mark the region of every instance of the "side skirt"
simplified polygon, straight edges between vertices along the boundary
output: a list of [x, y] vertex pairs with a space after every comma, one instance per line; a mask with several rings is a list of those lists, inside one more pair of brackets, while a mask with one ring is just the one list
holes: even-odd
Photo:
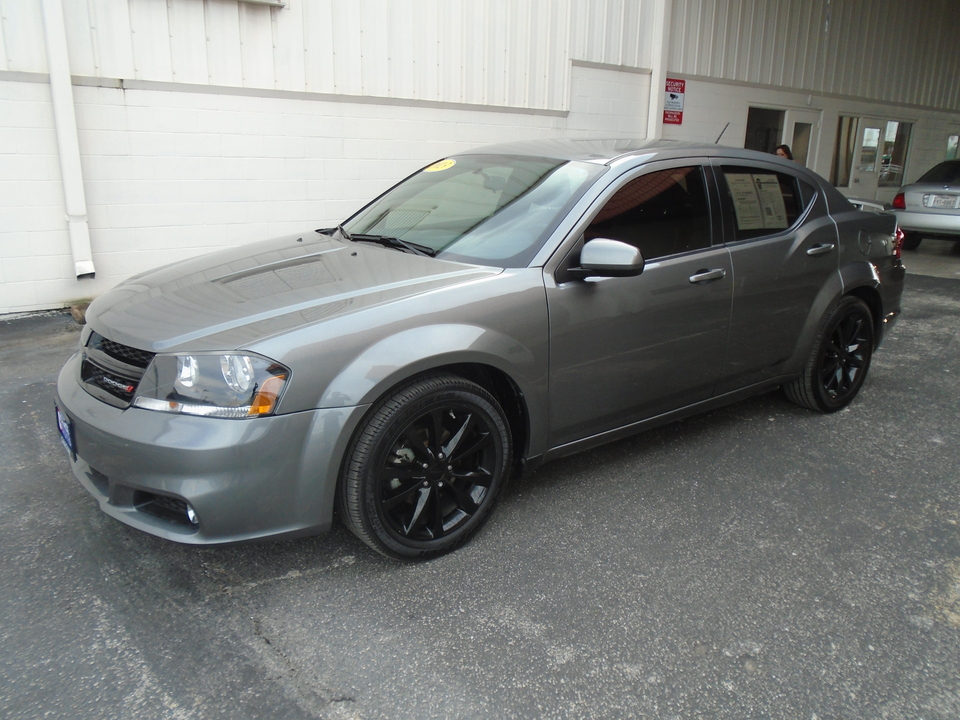
[[762, 382], [649, 418], [562, 445], [551, 448], [539, 458], [531, 458], [526, 464], [525, 469], [529, 471], [542, 462], [567, 456], [627, 437], [751, 397], [772, 391], [791, 379], [791, 376], [781, 376]]

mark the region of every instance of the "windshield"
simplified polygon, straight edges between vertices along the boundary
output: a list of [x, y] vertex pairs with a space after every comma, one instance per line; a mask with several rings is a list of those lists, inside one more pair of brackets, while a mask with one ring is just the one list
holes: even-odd
[[492, 155], [476, 155], [451, 158], [434, 163], [396, 186], [344, 224], [348, 234], [388, 236], [427, 248], [441, 258], [504, 267], [523, 267], [530, 261], [567, 211], [606, 167], [585, 163], [539, 158]]
[[956, 184], [960, 183], [960, 160], [954, 161], [946, 161], [935, 166], [918, 179], [917, 183], [937, 183]]

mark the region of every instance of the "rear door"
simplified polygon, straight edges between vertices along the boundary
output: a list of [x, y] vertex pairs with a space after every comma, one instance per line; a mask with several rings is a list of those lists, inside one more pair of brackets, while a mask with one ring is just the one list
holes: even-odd
[[577, 263], [580, 249], [576, 248], [555, 273], [545, 276], [550, 324], [550, 421], [552, 444], [558, 446], [710, 397], [720, 376], [732, 294], [730, 258], [712, 216], [703, 166], [688, 161], [651, 164], [621, 177], [604, 192], [574, 234], [587, 240], [603, 237], [637, 245], [647, 262], [643, 273], [637, 277], [578, 280], [564, 278], [563, 268]]
[[807, 181], [772, 164], [739, 161], [715, 161], [715, 169], [725, 220], [725, 234], [732, 264], [734, 287], [729, 340], [718, 394], [775, 377], [781, 373], [783, 364], [793, 353], [817, 294], [839, 268], [839, 250], [836, 226], [827, 213], [826, 202]]

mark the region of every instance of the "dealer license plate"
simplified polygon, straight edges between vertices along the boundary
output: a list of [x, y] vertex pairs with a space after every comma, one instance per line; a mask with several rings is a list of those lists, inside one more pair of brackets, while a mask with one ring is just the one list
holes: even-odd
[[69, 418], [61, 411], [59, 407], [56, 407], [57, 424], [60, 438], [72, 459], [76, 460], [75, 438], [73, 430], [73, 425]]
[[957, 200], [958, 196], [954, 195], [931, 195], [930, 200], [929, 207], [938, 208], [949, 208], [951, 209], [957, 207]]

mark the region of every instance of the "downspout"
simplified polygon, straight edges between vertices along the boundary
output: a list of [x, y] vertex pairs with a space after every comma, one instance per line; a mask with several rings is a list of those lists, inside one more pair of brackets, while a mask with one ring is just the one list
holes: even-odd
[[69, 234], [76, 278], [94, 278], [95, 270], [92, 255], [83, 182], [80, 154], [62, 5], [60, 0], [41, 0], [53, 111], [58, 144]]
[[648, 139], [660, 139], [662, 135], [662, 127], [669, 46], [671, 27], [671, 0], [655, 0], [653, 12], [653, 26], [651, 34], [651, 64], [652, 68], [651, 77], [650, 98], [647, 122], [647, 131], [646, 135]]

